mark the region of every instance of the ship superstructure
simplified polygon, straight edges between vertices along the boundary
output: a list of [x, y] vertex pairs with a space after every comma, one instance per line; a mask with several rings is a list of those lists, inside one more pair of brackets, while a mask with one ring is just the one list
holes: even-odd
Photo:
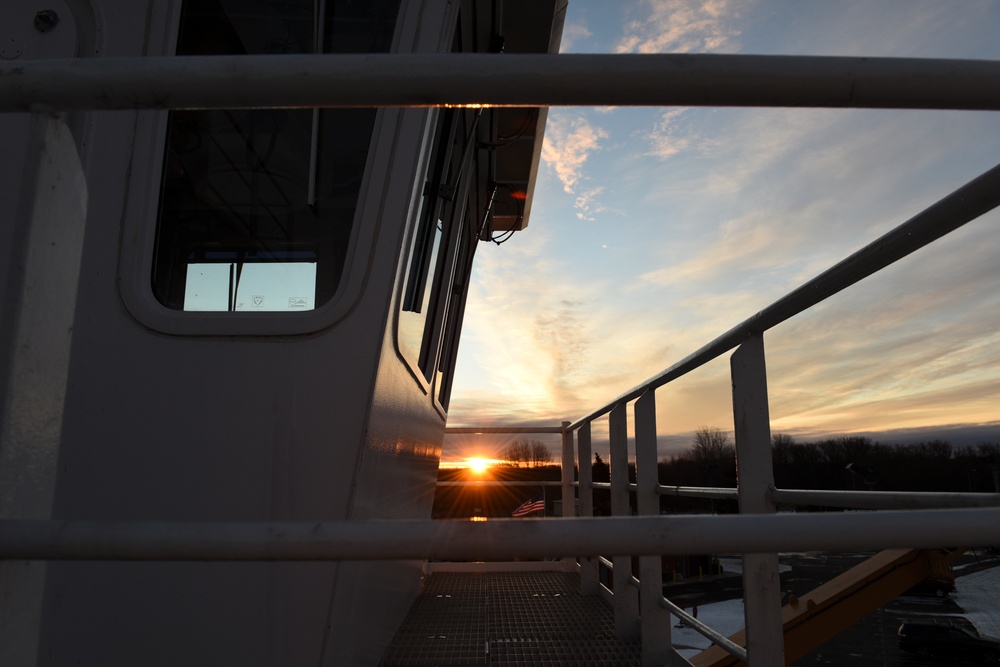
[[[562, 435], [562, 519], [474, 522], [429, 520], [470, 271], [476, 245], [523, 229], [528, 222], [547, 104], [728, 105], [1000, 109], [997, 62], [739, 56], [557, 56], [564, 1], [209, 2], [74, 0], [52, 9], [3, 8], [4, 24], [17, 27], [0, 69], [0, 133], [8, 149], [0, 195], [1, 225], [0, 434], [0, 660], [4, 665], [377, 664], [414, 599], [427, 561], [560, 557], [558, 568], [578, 573], [584, 593], [609, 598], [619, 638], [641, 637], [644, 664], [676, 663], [668, 614], [696, 622], [662, 597], [660, 555], [743, 552], [747, 632], [696, 663], [777, 665], [803, 649], [794, 632], [815, 639], [820, 600], [781, 607], [776, 564], [779, 549], [907, 548], [873, 563], [873, 576], [905, 571], [905, 578], [834, 586], [870, 603], [929, 570], [943, 547], [1000, 542], [998, 509], [930, 509], [997, 505], [997, 495], [835, 493], [773, 488], [763, 333], [1000, 205], [1000, 167], [991, 170], [680, 361], [583, 417], [547, 430]], [[656, 389], [732, 350], [733, 407], [739, 474], [737, 489], [665, 487], [656, 477]], [[656, 501], [664, 493], [739, 500], [743, 517], [662, 517]], [[612, 480], [595, 485], [588, 472], [594, 422], [609, 431]], [[774, 516], [776, 503], [890, 510], [901, 512]], [[610, 518], [591, 518], [593, 488], [610, 491]], [[598, 578], [602, 569], [619, 573], [609, 588]], [[626, 473], [631, 459], [638, 469], [634, 488]]]
[[[545, 120], [545, 109], [238, 108], [17, 113], [0, 115], [4, 155], [0, 249], [4, 342], [3, 518], [224, 522], [429, 518], [470, 271], [476, 244], [526, 227]], [[4, 578], [2, 664], [240, 665], [373, 664], [418, 592], [421, 561], [391, 563], [102, 565], [90, 563], [7, 564]], [[98, 66], [115, 59], [140, 58], [190, 67], [190, 84], [210, 57], [254, 58], [276, 64], [287, 82], [295, 59], [369, 54], [544, 53], [557, 50], [565, 3], [546, 0], [526, 3], [410, 1], [98, 0], [62, 3], [47, 12], [8, 2], [0, 19], [21, 46], [6, 62], [17, 64], [60, 58]], [[233, 74], [226, 85], [251, 92], [271, 76], [261, 68], [249, 76]], [[49, 180], [74, 182], [54, 197]]]

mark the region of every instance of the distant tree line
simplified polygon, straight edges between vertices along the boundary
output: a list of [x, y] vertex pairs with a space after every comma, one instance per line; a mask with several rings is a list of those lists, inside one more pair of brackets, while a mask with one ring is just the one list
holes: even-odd
[[510, 443], [501, 448], [498, 457], [505, 465], [516, 467], [535, 467], [547, 465], [552, 462], [552, 456], [547, 446], [539, 440], [525, 440], [521, 439]]
[[[955, 447], [943, 439], [897, 445], [881, 443], [864, 436], [846, 436], [811, 442], [799, 442], [786, 433], [772, 436], [772, 457], [775, 486], [782, 488], [908, 491], [1000, 492], [1000, 443], [985, 442], [973, 447]], [[700, 427], [695, 433], [689, 451], [660, 462], [660, 478], [662, 485], [735, 486], [737, 479], [735, 449], [728, 433], [713, 427]]]
[[810, 443], [797, 443], [792, 437], [780, 434], [773, 437], [772, 456], [776, 486], [788, 488], [837, 489], [859, 489], [907, 491], [1000, 492], [1000, 443], [981, 443], [973, 447], [956, 448], [943, 439], [909, 444], [889, 445], [861, 436], [847, 436]]
[[[1000, 443], [987, 442], [971, 447], [957, 447], [942, 439], [896, 445], [881, 443], [864, 436], [846, 436], [803, 443], [786, 434], [774, 434], [771, 448], [775, 485], [780, 488], [909, 491], [969, 492], [990, 493], [1000, 490]], [[662, 485], [735, 487], [737, 482], [735, 450], [731, 434], [715, 427], [700, 427], [692, 437], [691, 446], [686, 452], [659, 461], [659, 480]], [[523, 492], [489, 488], [440, 487], [435, 498], [434, 517], [470, 516], [479, 512], [489, 516], [508, 516], [511, 509], [525, 500]], [[492, 472], [496, 480], [558, 480], [561, 474], [544, 442], [519, 439], [505, 446], [496, 457], [506, 463]], [[661, 510], [668, 512], [738, 512], [738, 506], [735, 500], [709, 500], [665, 495], [661, 495]], [[594, 515], [610, 515], [610, 490], [602, 488], [593, 490]], [[610, 482], [610, 465], [596, 452], [591, 467], [593, 482]], [[463, 470], [443, 470], [439, 473], [441, 480], [463, 479]], [[635, 483], [635, 466], [629, 463], [628, 480]]]

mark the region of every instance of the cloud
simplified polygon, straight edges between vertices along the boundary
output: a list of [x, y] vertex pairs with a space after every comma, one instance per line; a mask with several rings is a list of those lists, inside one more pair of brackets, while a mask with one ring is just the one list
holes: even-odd
[[962, 12], [956, 15], [953, 4], [934, 0], [911, 0], [887, 10], [886, 5], [862, 1], [814, 4], [796, 3], [787, 7], [797, 29], [788, 31], [780, 40], [775, 40], [769, 52], [784, 54], [816, 54], [841, 56], [936, 57], [971, 59], [995, 57], [994, 38], [998, 5], [991, 0], [968, 0], [962, 4]]
[[[543, 176], [555, 194], [536, 189], [533, 227], [499, 249], [481, 247], [462, 345], [463, 367], [477, 367], [454, 385], [453, 420], [556, 423], [581, 416], [676, 362], [747, 317], [923, 209], [996, 162], [996, 116], [958, 112], [763, 109], [611, 110], [604, 112], [554, 109], [550, 115]], [[1000, 395], [1000, 238], [995, 233], [1000, 216], [994, 213], [766, 334], [773, 432], [826, 433], [996, 421]], [[699, 50], [711, 43], [728, 50], [778, 33], [760, 22], [747, 22], [745, 35], [728, 28], [730, 3], [644, 2], [629, 29], [620, 45], [638, 53], [648, 49]], [[656, 392], [662, 433], [685, 433], [703, 423], [730, 430], [732, 408], [727, 356]], [[784, 27], [805, 21], [818, 10], [787, 7]], [[828, 25], [818, 20], [813, 28], [788, 36], [805, 44]], [[825, 44], [841, 39], [842, 31], [830, 29]], [[896, 32], [894, 44], [920, 44]], [[883, 26], [898, 19], [888, 14], [873, 21]], [[823, 17], [842, 10], [823, 7]], [[604, 224], [579, 224], [599, 217]]]
[[[577, 290], [556, 278], [563, 269], [558, 259], [544, 253], [546, 230], [539, 229], [533, 235], [517, 236], [499, 248], [483, 248], [480, 254], [467, 307], [461, 352], [462, 357], [472, 357], [473, 364], [462, 364], [459, 368], [475, 368], [476, 372], [457, 382], [452, 411], [459, 419], [481, 423], [481, 419], [503, 419], [508, 423], [552, 418], [556, 420], [573, 411], [579, 402], [574, 387], [584, 384], [585, 376], [581, 360], [588, 358], [589, 330], [586, 314], [588, 306]], [[477, 396], [492, 396], [490, 409], [483, 409]]]
[[772, 225], [763, 224], [762, 214], [751, 214], [744, 218], [727, 222], [722, 225], [711, 242], [702, 250], [676, 264], [640, 274], [639, 280], [659, 285], [688, 284], [709, 280], [735, 268], [744, 271], [765, 268], [773, 269], [780, 258], [790, 256], [787, 251], [796, 247], [799, 238], [782, 235], [781, 230]]
[[734, 50], [739, 32], [734, 21], [744, 3], [739, 3], [732, 0], [646, 0], [641, 3], [643, 16], [627, 23], [622, 36], [615, 47], [616, 53], [719, 52]]
[[601, 148], [601, 141], [608, 138], [608, 132], [590, 123], [581, 115], [570, 115], [563, 113], [553, 112], [548, 117], [542, 152], [542, 159], [553, 168], [566, 193], [574, 194], [578, 183], [583, 177], [582, 170], [591, 153]]
[[577, 21], [573, 21], [567, 23], [564, 27], [560, 47], [560, 52], [570, 52], [579, 40], [592, 37], [592, 32], [581, 22]]
[[588, 189], [580, 193], [575, 200], [574, 205], [578, 211], [576, 215], [580, 220], [594, 221], [596, 214], [604, 212], [607, 208], [596, 201], [597, 196], [604, 193], [605, 188], [601, 186]]
[[[766, 333], [768, 376], [773, 431], [817, 434], [893, 428], [923, 428], [941, 424], [995, 421], [1000, 400], [1000, 294], [994, 289], [1000, 278], [1000, 239], [990, 232], [1000, 220], [1000, 211], [992, 213]], [[691, 351], [796, 287], [799, 281], [785, 287], [768, 276], [768, 262], [717, 292], [706, 291], [707, 283], [688, 291], [683, 269], [704, 280], [708, 265], [685, 266], [674, 275], [681, 285], [666, 293], [675, 319], [669, 336]], [[685, 406], [662, 423], [690, 427], [696, 414], [703, 423], [723, 426], [733, 419], [726, 398], [728, 374], [720, 371], [714, 381], [703, 384], [700, 397], [682, 391], [674, 398]], [[752, 235], [741, 230], [737, 236], [753, 249]], [[753, 261], [753, 250], [745, 259]]]
[[769, 382], [776, 425], [784, 427], [849, 430], [931, 426], [937, 424], [995, 421], [1000, 400], [1000, 298], [995, 289], [1000, 270], [995, 261], [1000, 242], [989, 237], [984, 223], [981, 229], [963, 229], [956, 238], [939, 242], [841, 294], [768, 334]]
[[580, 114], [570, 115], [556, 111], [549, 115], [542, 152], [542, 159], [552, 167], [563, 186], [564, 192], [576, 195], [574, 205], [577, 210], [576, 218], [593, 222], [597, 214], [607, 209], [598, 203], [597, 199], [604, 191], [603, 186], [588, 187], [584, 185], [588, 179], [583, 174], [584, 167], [592, 153], [601, 149], [601, 142], [610, 136], [605, 130], [591, 123]]
[[553, 242], [541, 239], [551, 233], [539, 228], [532, 236], [516, 237], [500, 248], [482, 247], [467, 308], [461, 348], [459, 370], [450, 411], [453, 423], [520, 423], [538, 421], [557, 424], [563, 419], [576, 419], [669, 365], [680, 351], [675, 340], [665, 340], [661, 328], [648, 326], [647, 312], [623, 313], [604, 280], [587, 277], [588, 267], [573, 267], [572, 257], [544, 252]]
[[682, 127], [679, 127], [681, 118], [687, 109], [677, 108], [672, 108], [663, 113], [653, 130], [644, 135], [652, 148], [647, 154], [663, 159], [667, 159], [676, 155], [698, 141], [697, 135]]
[[663, 228], [672, 235], [659, 246], [663, 249], [658, 265], [637, 274], [639, 284], [666, 286], [684, 284], [692, 292], [714, 281], [778, 281], [789, 290], [917, 213], [977, 173], [978, 166], [954, 149], [964, 144], [961, 128], [983, 132], [989, 125], [980, 117], [965, 116], [963, 125], [953, 113], [912, 113], [897, 115], [866, 111], [814, 110], [728, 110], [711, 120], [718, 125], [712, 150], [699, 147], [698, 156], [679, 156], [675, 165], [644, 169], [642, 177], [657, 185], [642, 194], [646, 204], [668, 209], [673, 226]]

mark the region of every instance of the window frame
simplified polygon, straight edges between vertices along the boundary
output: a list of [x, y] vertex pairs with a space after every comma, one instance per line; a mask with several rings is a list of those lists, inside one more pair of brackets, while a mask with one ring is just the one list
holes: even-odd
[[[284, 336], [309, 334], [331, 327], [346, 316], [356, 304], [367, 282], [382, 225], [381, 212], [384, 207], [385, 183], [399, 178], [400, 169], [413, 168], [393, 157], [400, 139], [400, 128], [405, 120], [402, 109], [380, 108], [376, 111], [340, 280], [327, 303], [306, 311], [193, 311], [177, 310], [162, 304], [153, 292], [152, 280], [168, 127], [168, 111], [136, 111], [129, 175], [124, 195], [122, 233], [118, 265], [119, 295], [127, 311], [144, 326], [161, 333], [191, 336]], [[397, 52], [405, 38], [404, 32], [413, 29], [405, 24], [409, 2], [401, 0], [389, 52]], [[165, 50], [169, 56], [175, 57], [179, 28], [181, 3], [176, 3]]]
[[125, 207], [124, 231], [120, 262], [120, 294], [129, 312], [139, 321], [153, 330], [175, 335], [240, 336], [293, 335], [313, 333], [329, 327], [345, 317], [359, 298], [366, 282], [380, 228], [384, 179], [392, 178], [393, 154], [397, 141], [393, 127], [399, 125], [402, 109], [380, 109], [377, 113], [340, 281], [333, 295], [325, 304], [309, 311], [186, 311], [172, 309], [159, 302], [152, 290], [152, 275], [160, 192], [160, 175], [166, 146], [167, 112], [141, 112], [137, 114], [132, 175], [128, 187], [129, 195]]

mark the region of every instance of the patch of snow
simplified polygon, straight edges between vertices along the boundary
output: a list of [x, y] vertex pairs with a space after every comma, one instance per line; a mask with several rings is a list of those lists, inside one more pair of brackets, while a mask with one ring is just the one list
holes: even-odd
[[988, 555], [981, 552], [977, 552], [978, 555], [977, 562], [972, 563], [972, 562], [961, 565], [953, 566], [953, 572], [959, 572], [965, 569], [991, 563], [1000, 564], [1000, 558]]
[[[962, 608], [966, 617], [975, 624], [982, 634], [1000, 638], [1000, 607], [997, 603], [1000, 598], [1000, 566], [956, 578], [956, 590], [952, 597]], [[725, 636], [730, 636], [744, 627], [744, 610], [742, 598], [698, 606], [698, 619]], [[685, 658], [690, 658], [709, 647], [711, 642], [689, 627], [673, 628], [671, 638], [674, 646]], [[738, 559], [721, 559], [725, 571], [732, 571], [730, 561], [742, 564]], [[941, 613], [928, 613], [927, 616], [941, 616]], [[938, 600], [928, 600], [928, 603], [940, 604]], [[678, 619], [672, 618], [676, 625]]]
[[956, 590], [952, 597], [964, 610], [968, 618], [975, 624], [982, 634], [1000, 638], [1000, 605], [996, 604], [1000, 596], [1000, 566], [956, 578]]
[[[742, 558], [729, 558], [725, 557], [717, 559], [722, 568], [725, 573], [737, 573], [742, 574]], [[779, 563], [779, 573], [784, 572], [788, 572], [792, 570], [792, 566], [781, 563]]]
[[[736, 599], [698, 606], [698, 619], [725, 636], [729, 636], [744, 628], [744, 608], [742, 599]], [[686, 626], [681, 628], [672, 627], [671, 642], [681, 655], [687, 658], [692, 657], [711, 645], [710, 641], [694, 630]], [[677, 621], [676, 617], [672, 617], [676, 626]], [[690, 613], [692, 609], [685, 609]]]

